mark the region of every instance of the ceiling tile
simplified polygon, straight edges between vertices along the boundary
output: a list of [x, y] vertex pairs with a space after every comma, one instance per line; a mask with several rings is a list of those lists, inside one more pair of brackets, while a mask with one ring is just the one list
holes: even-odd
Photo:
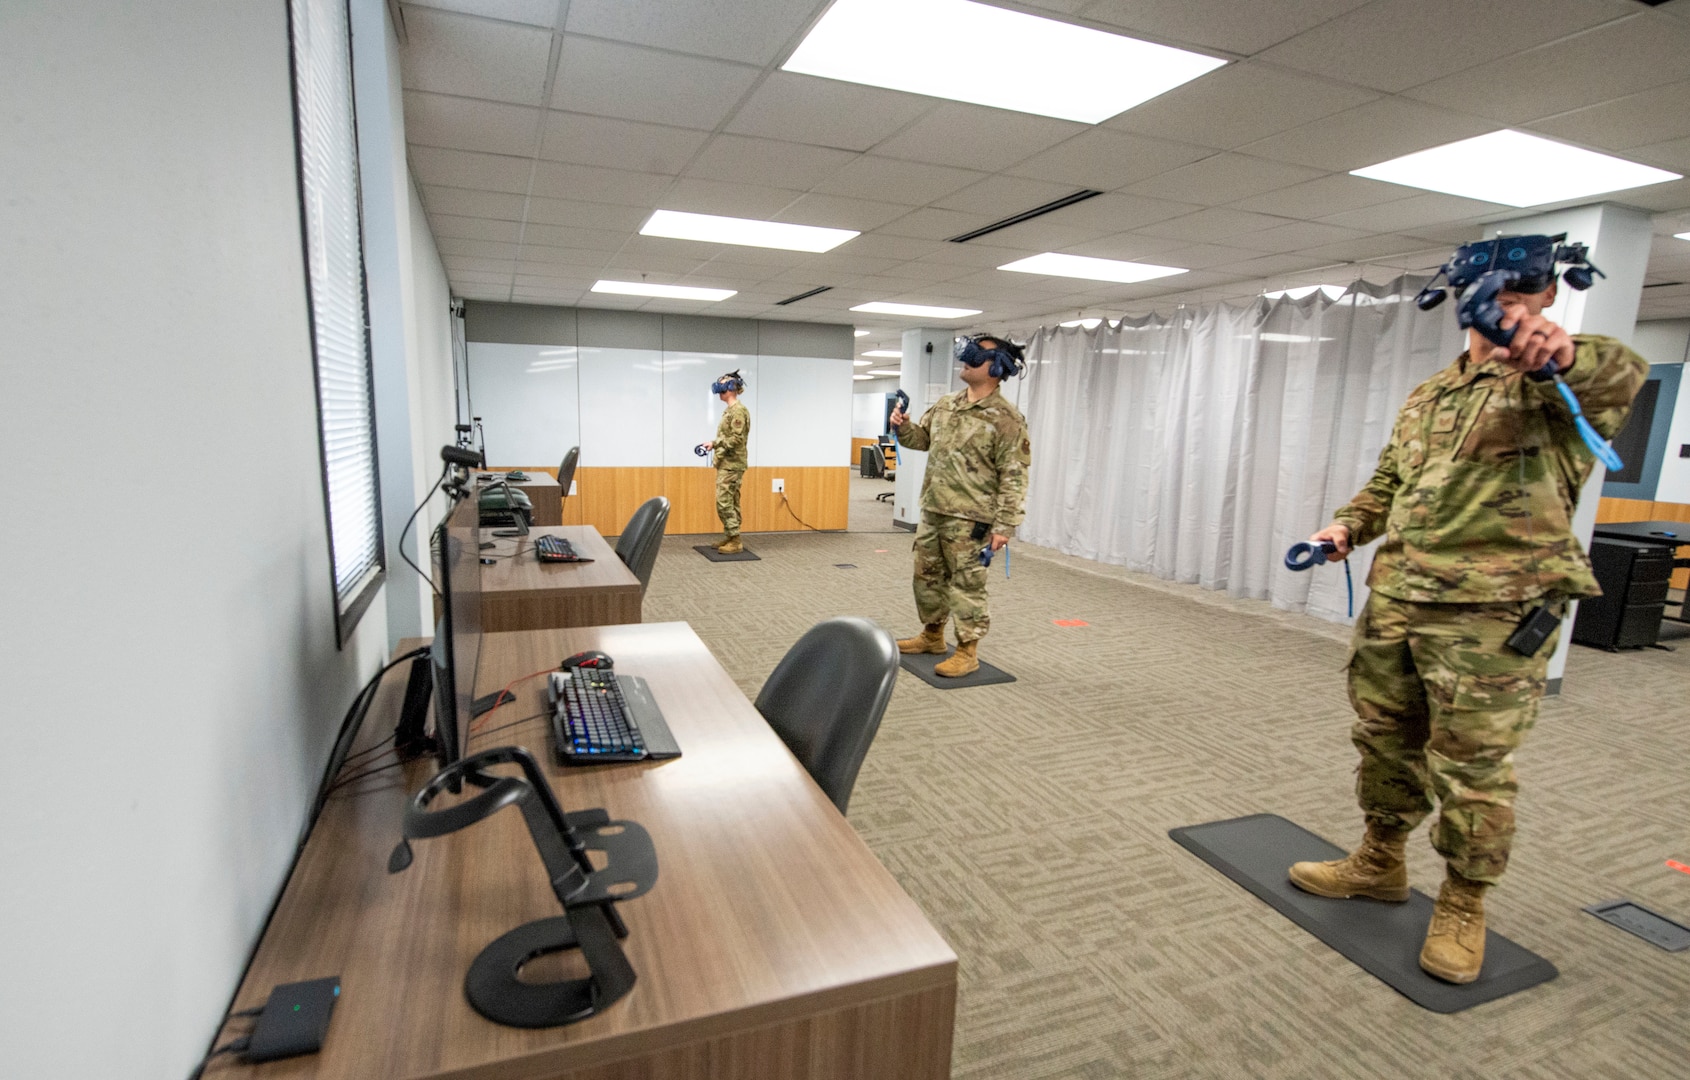
[[408, 28], [411, 8], [422, 7], [452, 11], [511, 22], [517, 22], [549, 29], [554, 26], [558, 10], [557, 0], [407, 0], [402, 7]]
[[514, 264], [511, 259], [498, 259], [474, 256], [442, 255], [442, 263], [449, 271], [464, 270], [488, 272], [511, 272]]
[[[1393, 93], [1460, 71], [1472, 87], [1474, 69], [1533, 46], [1573, 34], [1615, 17], [1612, 7], [1583, 0], [1488, 0], [1480, 5], [1467, 0], [1377, 0], [1317, 26], [1260, 54], [1262, 60]], [[1487, 87], [1494, 73], [1487, 67], [1483, 73]]]
[[1102, 236], [1189, 214], [1201, 208], [1191, 204], [1114, 192], [1095, 197], [1051, 213], [1049, 219], [1066, 227], [1091, 230]]
[[674, 182], [658, 204], [661, 208], [689, 212], [764, 219], [770, 219], [801, 196], [803, 192], [748, 183], [735, 183], [691, 177], [682, 177]]
[[437, 239], [436, 246], [441, 255], [469, 256], [493, 259], [514, 260], [518, 253], [518, 245], [513, 242], [506, 242], [442, 237]]
[[532, 162], [524, 158], [413, 146], [409, 150], [409, 159], [419, 182], [423, 184], [519, 194], [527, 191]]
[[1249, 55], [1362, 5], [1369, 0], [1095, 0], [1074, 5], [1085, 18], [1117, 27], [1183, 43]]
[[[629, 239], [627, 230], [573, 227], [539, 223], [533, 217], [522, 227], [522, 239], [524, 243], [598, 251], [616, 251]], [[552, 200], [538, 200], [537, 202], [556, 202]], [[627, 208], [610, 208], [619, 211]]]
[[1015, 175], [1108, 191], [1200, 159], [1214, 153], [1208, 148], [1096, 128], [1077, 135], [1048, 150], [1036, 154], [1007, 171]]
[[715, 136], [687, 169], [687, 176], [724, 181], [757, 183], [775, 187], [806, 190], [825, 179], [855, 156], [852, 152], [774, 140], [724, 134]]
[[1210, 208], [1142, 227], [1139, 231], [1147, 235], [1167, 237], [1188, 241], [1223, 241], [1231, 237], [1246, 234], [1257, 234], [1288, 224], [1285, 218], [1223, 208]]
[[930, 253], [939, 246], [939, 242], [873, 233], [852, 239], [844, 250], [867, 257], [904, 261], [914, 259]]
[[992, 222], [993, 218], [987, 215], [971, 214], [930, 207], [917, 210], [882, 227], [879, 231], [894, 236], [941, 240], [975, 229]]
[[725, 129], [729, 132], [858, 151], [863, 151], [889, 137], [934, 106], [934, 99], [805, 75], [776, 71], [744, 102]]
[[1283, 224], [1279, 227], [1236, 237], [1232, 242], [1239, 246], [1270, 253], [1287, 253], [1341, 241], [1359, 239], [1367, 234], [1362, 230], [1315, 222], [1299, 222]]
[[512, 274], [508, 272], [501, 273], [495, 272], [463, 270], [452, 270], [450, 279], [455, 283], [459, 282], [490, 285], [502, 285], [509, 286], [512, 280]]
[[443, 12], [425, 8], [407, 8], [406, 39], [401, 48], [401, 68], [404, 88], [535, 106], [541, 105], [551, 48], [551, 34], [546, 30]]
[[1348, 111], [1247, 144], [1243, 152], [1331, 171], [1345, 171], [1370, 165], [1416, 151], [1497, 130], [1494, 122], [1397, 98], [1383, 98]]
[[994, 220], [1026, 211], [1074, 193], [1073, 186], [999, 175], [990, 177], [934, 202], [940, 208], [987, 215]]
[[1248, 196], [1284, 187], [1320, 176], [1320, 170], [1233, 153], [1222, 153], [1142, 181], [1127, 189], [1128, 193], [1206, 205], [1218, 205], [1235, 202]]
[[[1264, 255], [1228, 265], [1228, 269], [1240, 275], [1266, 277], [1290, 273], [1296, 271], [1311, 268], [1317, 260], [1305, 253]], [[1330, 282], [1334, 284], [1348, 284], [1348, 282]]]
[[1307, 249], [1300, 254], [1326, 262], [1375, 262], [1381, 265], [1408, 270], [1431, 270], [1442, 264], [1452, 251], [1452, 246], [1427, 247], [1424, 241], [1414, 237], [1387, 234], [1337, 242]]
[[1108, 233], [1112, 229], [1093, 225], [1080, 225], [1076, 220], [1064, 217], [1064, 211], [1057, 211], [995, 232], [984, 238], [994, 244], [1017, 248], [1028, 254], [1061, 250]]
[[1414, 191], [1402, 186], [1345, 174], [1326, 176], [1244, 199], [1231, 204], [1234, 208], [1295, 218], [1307, 219], [1409, 197]]
[[1614, 193], [1606, 198], [1629, 205], [1658, 212], [1667, 212], [1690, 208], [1690, 178]]
[[1103, 258], [1156, 263], [1160, 265], [1158, 258], [1163, 253], [1189, 245], [1187, 241], [1182, 239], [1149, 235], [1137, 232], [1121, 232], [1070, 246], [1063, 250], [1067, 253]]
[[576, 199], [595, 202], [617, 203], [633, 206], [653, 206], [674, 181], [670, 176], [542, 161], [537, 161], [534, 169], [533, 194], [544, 197]]
[[816, 4], [776, 0], [702, 0], [684, 3], [637, 3], [626, 0], [571, 0], [566, 27], [567, 32], [760, 65], [769, 64], [816, 12]]
[[913, 206], [811, 193], [801, 197], [780, 212], [779, 220], [795, 224], [802, 224], [867, 232], [906, 215], [913, 210]]
[[669, 260], [689, 261], [700, 265], [713, 259], [726, 256], [730, 257], [740, 249], [734, 246], [663, 237], [644, 236], [637, 233], [626, 238], [625, 243], [617, 249], [615, 258], [624, 259], [636, 259], [659, 258]]
[[1600, 103], [1684, 79], [1685, 57], [1690, 55], [1690, 23], [1655, 17], [1653, 13], [1641, 13], [1564, 40], [1514, 54], [1486, 65], [1485, 94], [1475, 96], [1470, 75], [1464, 72], [1416, 87], [1408, 96], [1512, 123], [1519, 123]]
[[451, 238], [515, 242], [522, 227], [518, 222], [510, 220], [498, 220], [442, 214], [430, 214], [428, 223], [436, 240]]
[[1684, 138], [1632, 149], [1627, 156], [1642, 162], [1684, 173], [1690, 173], [1690, 138]]
[[1082, 124], [962, 103], [944, 102], [900, 133], [875, 147], [877, 155], [987, 171], [1000, 170], [1088, 129]]
[[708, 130], [716, 130], [761, 74], [757, 68], [710, 59], [666, 53], [619, 43], [565, 35], [551, 105], [559, 109]]
[[1251, 141], [1356, 107], [1378, 97], [1376, 93], [1349, 85], [1247, 62], [1220, 69], [1107, 121], [1108, 128], [1231, 150]]
[[[537, 197], [530, 200], [527, 220], [530, 224], [537, 223], [586, 229], [616, 231], [625, 236], [639, 227], [650, 215], [649, 209], [607, 203]], [[576, 246], [597, 248], [601, 245], [584, 243]]]
[[1159, 261], [1165, 265], [1197, 269], [1212, 267], [1225, 267], [1257, 256], [1259, 252], [1221, 245], [1197, 244], [1168, 250], [1159, 255]]
[[419, 174], [418, 181], [424, 206], [428, 214], [449, 214], [512, 221], [523, 220], [524, 201], [521, 195], [427, 184]]
[[545, 116], [545, 132], [540, 156], [549, 160], [677, 176], [709, 138], [706, 132], [551, 110]]
[[816, 192], [872, 199], [881, 199], [921, 206], [983, 178], [986, 173], [863, 154], [849, 162], [815, 187]]
[[1690, 136], [1690, 80], [1648, 90], [1638, 94], [1537, 121], [1524, 126], [1550, 136], [1610, 151], [1618, 151]]
[[403, 95], [405, 138], [409, 144], [526, 157], [533, 153], [541, 111], [536, 108], [407, 90]]
[[1322, 222], [1378, 233], [1410, 230], [1417, 226], [1447, 223], [1510, 209], [1496, 204], [1436, 193], [1427, 193], [1380, 205], [1342, 212], [1321, 217]]

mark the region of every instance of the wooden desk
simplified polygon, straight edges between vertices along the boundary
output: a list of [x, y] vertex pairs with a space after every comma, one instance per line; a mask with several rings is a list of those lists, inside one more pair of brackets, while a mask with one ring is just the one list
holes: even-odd
[[511, 482], [512, 486], [529, 495], [533, 510], [532, 524], [539, 526], [562, 525], [562, 500], [564, 493], [557, 480], [549, 474], [538, 472], [528, 472], [529, 480]]
[[[492, 565], [481, 566], [482, 628], [488, 632], [531, 630], [641, 622], [642, 587], [638, 579], [593, 526], [535, 527], [526, 538], [495, 538], [490, 530], [482, 530], [483, 538], [495, 540], [496, 547], [482, 553], [498, 560]], [[578, 554], [595, 560], [590, 563], [541, 563], [536, 556], [532, 545], [537, 535], [553, 535], [568, 539]]]
[[[790, 754], [688, 626], [668, 623], [487, 635], [476, 692], [487, 692], [581, 649], [601, 648], [615, 656], [618, 670], [646, 677], [685, 753], [671, 762], [565, 770], [552, 764], [543, 720], [492, 730], [542, 708], [538, 680], [517, 686], [517, 702], [493, 713], [470, 750], [511, 743], [526, 745], [542, 761], [566, 810], [600, 807], [650, 830], [661, 862], [654, 891], [619, 907], [631, 931], [624, 945], [640, 981], [601, 1016], [563, 1028], [527, 1030], [496, 1026], [470, 1009], [461, 986], [469, 964], [485, 944], [523, 922], [560, 914], [518, 813], [512, 810], [445, 838], [414, 842], [415, 863], [400, 875], [385, 872], [404, 802], [433, 768], [421, 763], [358, 783], [330, 800], [285, 891], [233, 1007], [260, 1006], [274, 984], [338, 973], [344, 990], [320, 1054], [252, 1067], [219, 1061], [207, 1077], [521, 1080], [938, 1080], [949, 1075], [956, 981], [956, 956]], [[371, 740], [391, 730], [405, 680], [390, 677], [366, 721]]]

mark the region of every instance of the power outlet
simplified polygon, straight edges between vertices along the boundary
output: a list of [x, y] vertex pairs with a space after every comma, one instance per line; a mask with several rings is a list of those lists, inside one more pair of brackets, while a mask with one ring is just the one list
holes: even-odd
[[772, 479], [772, 493], [784, 493], [784, 479], [778, 478]]

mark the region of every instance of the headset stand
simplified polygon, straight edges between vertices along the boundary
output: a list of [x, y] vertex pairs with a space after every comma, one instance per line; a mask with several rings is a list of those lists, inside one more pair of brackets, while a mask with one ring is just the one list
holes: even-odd
[[[465, 979], [465, 995], [478, 1013], [492, 1021], [514, 1027], [539, 1028], [564, 1025], [592, 1017], [625, 995], [637, 980], [618, 940], [629, 933], [613, 905], [648, 892], [657, 879], [657, 859], [649, 834], [637, 823], [612, 820], [602, 808], [564, 815], [530, 754], [520, 747], [502, 747], [460, 761], [434, 777], [407, 807], [403, 839], [388, 863], [391, 872], [403, 871], [411, 861], [409, 839], [444, 835], [472, 825], [513, 804], [520, 807], [564, 914], [527, 923], [496, 938], [473, 960]], [[522, 967], [537, 958], [578, 948], [589, 972], [586, 977], [537, 984], [521, 979]], [[431, 811], [425, 808], [441, 792], [465, 783], [485, 789], [479, 794], [446, 810]], [[494, 764], [521, 764], [528, 779], [483, 773], [482, 768]], [[593, 870], [589, 850], [605, 855], [604, 869]]]

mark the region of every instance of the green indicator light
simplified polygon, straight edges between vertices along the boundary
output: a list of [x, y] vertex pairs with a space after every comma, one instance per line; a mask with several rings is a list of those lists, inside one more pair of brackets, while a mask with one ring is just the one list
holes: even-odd
[[301, 1004], [297, 1004], [292, 1008], [296, 1011], [300, 1011], [301, 1007]]

